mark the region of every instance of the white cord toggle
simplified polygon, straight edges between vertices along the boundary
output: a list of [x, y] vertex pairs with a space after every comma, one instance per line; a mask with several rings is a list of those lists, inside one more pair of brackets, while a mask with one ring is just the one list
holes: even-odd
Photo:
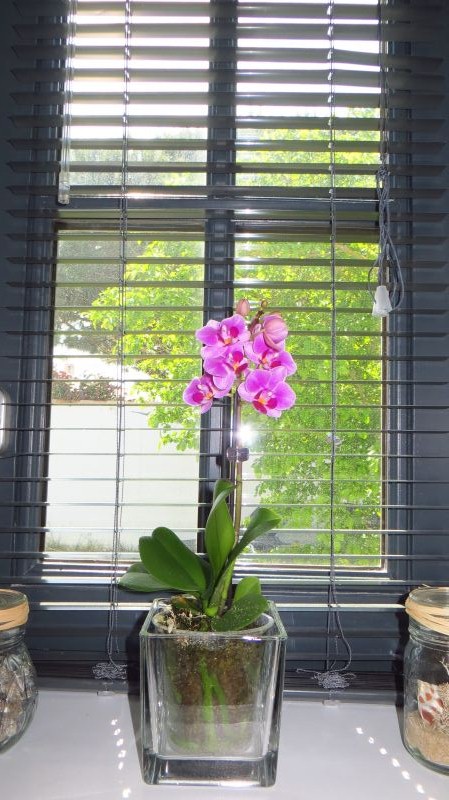
[[375, 291], [373, 308], [372, 312], [372, 316], [377, 317], [386, 317], [392, 310], [392, 305], [390, 299], [389, 293], [387, 287], [383, 285], [378, 285]]

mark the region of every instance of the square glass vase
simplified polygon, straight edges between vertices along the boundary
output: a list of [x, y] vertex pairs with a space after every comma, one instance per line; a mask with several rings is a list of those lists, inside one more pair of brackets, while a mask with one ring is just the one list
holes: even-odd
[[154, 621], [155, 616], [167, 606], [167, 601], [155, 600], [140, 632], [141, 763], [144, 781], [151, 784], [227, 786], [272, 786], [276, 778], [286, 645], [287, 636], [275, 606], [271, 602], [268, 610], [251, 630], [222, 633], [188, 631], [162, 632]]

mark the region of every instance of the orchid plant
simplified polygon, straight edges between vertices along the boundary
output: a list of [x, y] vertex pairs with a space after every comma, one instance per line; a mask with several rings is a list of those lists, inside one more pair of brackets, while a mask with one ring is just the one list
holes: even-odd
[[[294, 405], [296, 395], [285, 380], [296, 371], [296, 363], [284, 347], [289, 330], [280, 313], [267, 313], [267, 304], [262, 301], [256, 314], [248, 321], [251, 311], [248, 301], [244, 298], [238, 302], [233, 315], [221, 321], [211, 320], [196, 332], [196, 337], [202, 345], [203, 374], [193, 379], [185, 389], [183, 399], [189, 405], [199, 407], [202, 414], [209, 411], [215, 399], [232, 396], [234, 401], [234, 430], [236, 434], [233, 481], [221, 479], [215, 483], [212, 507], [205, 526], [205, 556], [193, 553], [171, 529], [157, 527], [150, 536], [141, 537], [139, 543], [141, 561], [131, 566], [119, 582], [122, 588], [146, 592], [164, 589], [178, 590], [184, 594], [171, 598], [172, 616], [170, 627], [187, 629], [220, 631], [241, 630], [254, 622], [267, 608], [267, 600], [262, 596], [259, 578], [248, 576], [239, 581], [231, 598], [230, 590], [235, 564], [238, 557], [251, 542], [279, 525], [281, 519], [271, 508], [257, 507], [250, 517], [243, 534], [240, 538], [240, 527], [242, 500], [242, 461], [239, 435], [242, 402], [247, 402], [259, 413], [276, 418]], [[227, 499], [235, 492], [233, 520], [230, 513]]]

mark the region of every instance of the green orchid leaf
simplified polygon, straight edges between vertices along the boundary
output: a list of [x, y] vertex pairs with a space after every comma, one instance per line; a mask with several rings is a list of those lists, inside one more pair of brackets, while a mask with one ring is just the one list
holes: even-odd
[[263, 534], [268, 532], [279, 525], [281, 521], [281, 517], [277, 513], [270, 509], [265, 507], [257, 507], [251, 515], [251, 516], [245, 532], [240, 540], [231, 553], [233, 559], [237, 558], [250, 543]]
[[206, 559], [206, 558], [202, 556], [198, 556], [199, 561], [205, 577], [206, 586], [210, 586], [212, 582], [213, 577], [212, 569], [210, 563]]
[[233, 603], [230, 609], [221, 617], [214, 617], [211, 621], [212, 629], [216, 632], [224, 632], [244, 629], [257, 620], [260, 615], [268, 609], [268, 601], [261, 594], [248, 594]]
[[133, 572], [137, 572], [148, 573], [148, 571], [141, 561], [139, 561], [131, 564], [127, 569], [127, 573]]
[[224, 480], [218, 480], [215, 485], [214, 490], [213, 504], [205, 527], [205, 548], [208, 555], [211, 567], [215, 578], [219, 575], [235, 543], [235, 533], [228, 506], [226, 502], [227, 497], [234, 491], [235, 487], [230, 481]]
[[227, 565], [220, 576], [214, 588], [210, 599], [208, 603], [208, 613], [211, 617], [221, 612], [225, 605], [232, 579], [235, 565], [235, 560], [231, 560]]
[[133, 564], [119, 580], [118, 583], [119, 587], [126, 590], [137, 592], [153, 592], [172, 588], [166, 584], [161, 582], [156, 579], [140, 564]]
[[232, 481], [225, 479], [217, 479], [214, 485], [213, 496], [213, 505], [217, 502], [221, 502], [222, 496], [226, 497], [230, 495], [235, 489], [235, 485]]
[[236, 586], [234, 597], [234, 603], [238, 601], [242, 598], [249, 594], [257, 595], [261, 595], [261, 588], [260, 579], [255, 576], [247, 576], [240, 580], [240, 581]]
[[144, 565], [153, 576], [170, 588], [188, 592], [203, 593], [208, 585], [202, 559], [189, 549], [172, 530], [164, 527], [157, 527], [151, 536], [141, 537], [139, 541], [139, 550], [141, 559]]

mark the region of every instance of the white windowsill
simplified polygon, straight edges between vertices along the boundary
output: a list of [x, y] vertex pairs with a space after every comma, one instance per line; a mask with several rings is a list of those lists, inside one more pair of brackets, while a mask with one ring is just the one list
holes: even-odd
[[284, 703], [277, 783], [270, 789], [211, 789], [199, 787], [153, 787], [143, 784], [140, 773], [134, 726], [138, 723], [137, 702], [131, 711], [128, 697], [122, 694], [98, 695], [93, 693], [42, 690], [40, 694], [38, 709], [29, 729], [13, 748], [0, 755], [1, 800], [140, 800], [154, 796], [164, 800], [241, 800], [270, 800], [395, 800], [446, 800], [449, 796], [449, 778], [424, 768], [410, 757], [402, 745], [397, 712], [393, 706], [351, 703], [330, 705], [317, 702], [288, 701]]

